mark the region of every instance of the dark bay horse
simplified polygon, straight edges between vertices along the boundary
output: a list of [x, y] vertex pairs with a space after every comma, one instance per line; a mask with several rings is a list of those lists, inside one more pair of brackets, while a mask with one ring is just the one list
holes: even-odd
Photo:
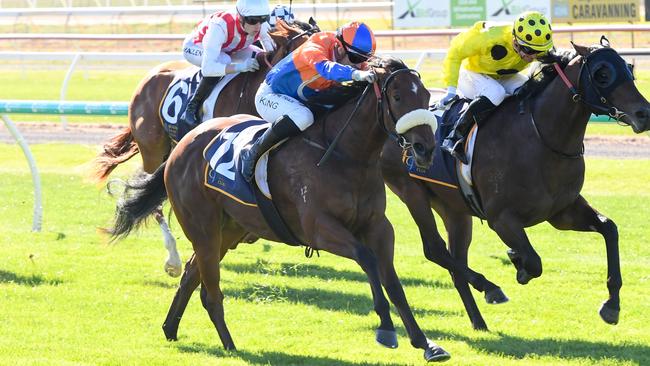
[[[379, 62], [375, 69], [383, 86], [380, 91], [376, 84], [368, 85], [361, 97], [354, 98], [337, 110], [320, 119], [300, 136], [289, 140], [272, 154], [269, 163], [269, 184], [276, 204], [288, 226], [298, 238], [314, 249], [327, 251], [356, 261], [368, 276], [375, 310], [381, 320], [375, 338], [386, 347], [397, 347], [397, 339], [384, 290], [398, 311], [413, 346], [424, 350], [425, 359], [432, 361], [446, 360], [450, 355], [426, 337], [414, 318], [393, 265], [394, 230], [385, 215], [386, 201], [385, 188], [378, 158], [389, 135], [396, 139], [396, 125], [401, 133], [403, 144], [410, 146], [419, 165], [424, 166], [431, 164], [433, 157], [435, 122], [427, 110], [429, 94], [416, 73], [406, 68], [401, 61], [390, 59]], [[179, 321], [193, 290], [202, 282], [201, 300], [217, 330], [224, 348], [233, 350], [235, 346], [224, 320], [223, 295], [220, 289], [220, 262], [229, 250], [234, 248], [249, 233], [274, 241], [278, 239], [255, 207], [242, 205], [220, 193], [204, 186], [206, 162], [201, 155], [206, 146], [223, 128], [251, 117], [246, 115], [227, 118], [217, 118], [200, 125], [179, 142], [165, 163], [151, 175], [127, 185], [126, 197], [118, 206], [114, 228], [109, 231], [114, 238], [125, 236], [148, 216], [168, 196], [175, 214], [186, 236], [192, 243], [195, 253], [187, 266], [163, 328], [168, 339], [175, 340]], [[329, 161], [318, 167], [317, 163], [331, 140], [344, 125], [354, 106], [357, 116], [342, 135]], [[377, 97], [367, 96], [374, 89]]]
[[[543, 66], [540, 80], [530, 80], [523, 90], [529, 90], [533, 96], [507, 99], [480, 128], [476, 139], [472, 169], [473, 180], [482, 202], [488, 224], [510, 249], [507, 254], [517, 269], [517, 280], [521, 285], [542, 274], [542, 263], [523, 229], [546, 221], [559, 230], [598, 232], [605, 238], [608, 265], [607, 282], [609, 297], [600, 308], [599, 314], [606, 323], [618, 323], [620, 309], [619, 292], [622, 284], [619, 259], [617, 226], [613, 221], [592, 208], [580, 193], [584, 179], [583, 142], [587, 123], [592, 113], [608, 114], [639, 133], [650, 129], [650, 106], [635, 86], [632, 74], [623, 59], [601, 39], [601, 46], [587, 47], [574, 45], [574, 51], [548, 59], [562, 68], [567, 80], [566, 84], [551, 63]], [[411, 178], [402, 162], [402, 151], [387, 143], [382, 154], [382, 171], [387, 184], [407, 206], [420, 231], [427, 258], [427, 248], [434, 243], [444, 246], [444, 240], [438, 232], [431, 207], [441, 216], [448, 235], [449, 252], [457, 259], [466, 263], [472, 235], [472, 214], [458, 190], [434, 183]], [[451, 274], [474, 329], [488, 329], [465, 281]], [[521, 102], [525, 103], [525, 113], [520, 114]], [[568, 85], [575, 86], [575, 94]]]
[[[191, 66], [186, 61], [175, 61], [161, 64], [149, 72], [136, 88], [129, 105], [129, 125], [105, 144], [102, 152], [93, 160], [93, 170], [90, 178], [97, 182], [103, 182], [118, 165], [130, 159], [139, 152], [142, 159], [144, 172], [152, 174], [166, 158], [171, 150], [173, 142], [164, 129], [159, 114], [159, 107], [169, 85], [178, 73]], [[278, 62], [291, 51], [306, 41], [310, 34], [319, 30], [312, 19], [309, 24], [298, 21], [291, 25], [278, 21], [275, 32], [270, 33], [278, 48], [270, 55], [257, 54], [261, 69], [252, 73], [244, 73], [237, 76], [224, 87], [214, 107], [213, 116], [230, 116], [238, 113], [255, 114], [254, 95], [269, 69], [269, 65], [273, 65]], [[175, 240], [163, 215], [162, 210], [158, 210], [155, 215], [165, 237], [165, 246], [169, 253], [164, 267], [166, 272], [173, 277], [180, 276], [182, 267]]]

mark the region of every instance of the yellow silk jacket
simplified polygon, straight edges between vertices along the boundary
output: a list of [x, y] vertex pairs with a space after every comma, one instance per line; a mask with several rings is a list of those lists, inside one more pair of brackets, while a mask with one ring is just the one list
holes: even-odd
[[529, 64], [520, 57], [513, 47], [512, 24], [506, 25], [488, 26], [483, 20], [475, 23], [473, 27], [459, 34], [452, 39], [447, 55], [444, 60], [443, 67], [445, 86], [457, 86], [459, 71], [461, 66], [470, 71], [487, 75], [496, 79], [502, 76], [516, 73], [526, 68]]

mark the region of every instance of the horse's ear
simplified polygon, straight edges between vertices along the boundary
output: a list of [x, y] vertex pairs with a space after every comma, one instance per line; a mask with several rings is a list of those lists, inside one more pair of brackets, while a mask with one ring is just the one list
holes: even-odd
[[310, 15], [309, 21], [308, 19], [308, 24], [311, 25], [312, 29], [312, 30], [319, 31], [320, 31], [320, 29], [317, 24], [316, 20], [312, 17]]
[[585, 56], [587, 56], [590, 52], [590, 51], [589, 47], [585, 46], [578, 45], [570, 41], [571, 44], [576, 51], [578, 55]]
[[605, 35], [601, 35], [600, 44], [600, 45], [604, 47], [609, 48], [611, 47], [609, 41]]

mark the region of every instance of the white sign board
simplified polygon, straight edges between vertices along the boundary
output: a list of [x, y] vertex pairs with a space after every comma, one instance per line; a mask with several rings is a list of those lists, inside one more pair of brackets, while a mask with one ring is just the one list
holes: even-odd
[[520, 14], [527, 11], [536, 11], [545, 15], [548, 19], [552, 21], [551, 16], [551, 0], [486, 0], [486, 20], [498, 22], [513, 22], [515, 17]]
[[449, 27], [451, 23], [450, 10], [450, 0], [443, 1], [421, 0], [395, 0], [393, 7], [393, 21], [394, 27], [399, 28], [424, 27], [428, 28], [443, 27]]

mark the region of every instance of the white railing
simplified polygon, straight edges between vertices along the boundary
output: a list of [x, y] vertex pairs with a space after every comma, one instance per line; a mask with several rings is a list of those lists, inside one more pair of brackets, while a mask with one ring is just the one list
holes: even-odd
[[[67, 93], [68, 84], [72, 75], [81, 61], [131, 61], [160, 62], [178, 60], [182, 60], [184, 56], [179, 52], [154, 52], [148, 53], [126, 52], [115, 53], [111, 52], [107, 53], [101, 52], [6, 52], [0, 52], [0, 60], [7, 60], [24, 62], [29, 61], [69, 61], [70, 63], [60, 89], [60, 101], [64, 101]], [[419, 70], [425, 60], [442, 60], [447, 53], [447, 49], [421, 49], [419, 50], [380, 50], [376, 53], [381, 56], [391, 56], [407, 60], [415, 60], [414, 69]], [[650, 58], [650, 48], [624, 48], [616, 50], [622, 55], [627, 58], [643, 59]], [[65, 120], [62, 116], [62, 120], [65, 125]]]
[[[183, 40], [186, 34], [81, 34], [59, 33], [0, 33], [0, 40], [78, 40], [115, 41], [124, 40], [131, 41], [136, 40], [141, 41], [168, 40]], [[559, 33], [618, 32], [650, 32], [650, 24], [637, 25], [627, 24], [621, 25], [574, 26], [569, 27], [565, 26], [554, 28], [553, 33]], [[405, 37], [453, 36], [466, 29], [456, 28], [449, 29], [398, 30], [379, 30], [374, 32], [376, 37], [381, 38]]]
[[[0, 16], [14, 17], [27, 16], [109, 16], [132, 15], [193, 15], [222, 10], [228, 10], [233, 8], [233, 3], [229, 4], [222, 4], [216, 5], [212, 4], [204, 5], [168, 6], [129, 6], [107, 7], [60, 7], [38, 8], [0, 8]], [[292, 5], [292, 10], [297, 14], [309, 12], [325, 13], [370, 12], [377, 11], [390, 12], [392, 8], [392, 2], [388, 1], [382, 2], [366, 2], [358, 3], [354, 2], [344, 3], [316, 3], [312, 4], [306, 3]]]

